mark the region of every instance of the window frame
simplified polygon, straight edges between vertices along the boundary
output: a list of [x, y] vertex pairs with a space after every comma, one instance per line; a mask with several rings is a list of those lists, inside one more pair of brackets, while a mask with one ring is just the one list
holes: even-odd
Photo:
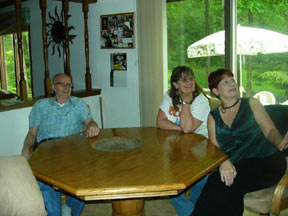
[[[31, 41], [31, 35], [30, 26], [29, 24], [26, 28], [21, 31], [23, 36], [23, 32], [27, 32], [28, 36], [28, 41], [27, 47], [29, 50], [28, 54], [29, 54], [30, 73], [30, 77], [27, 76], [27, 73], [25, 59], [25, 53], [27, 56], [27, 51], [26, 53], [23, 49], [23, 70], [25, 78], [25, 80], [27, 83], [27, 92], [30, 87], [31, 91], [31, 97], [33, 98], [34, 95], [33, 90], [33, 72], [32, 68]], [[8, 91], [9, 84], [8, 83], [8, 74], [6, 60], [6, 53], [4, 41], [4, 36], [6, 35], [1, 35], [0, 38], [0, 50], [0, 58], [1, 63], [0, 74], [1, 86], [1, 90], [5, 90]], [[14, 32], [7, 35], [12, 35], [13, 50], [14, 62], [14, 73], [16, 85], [16, 92], [10, 92], [17, 95], [18, 96], [20, 96], [20, 68], [18, 48], [17, 39], [17, 34], [18, 33]], [[31, 86], [29, 87], [28, 83], [28, 79], [30, 79]], [[22, 50], [23, 48], [23, 39], [22, 41]]]

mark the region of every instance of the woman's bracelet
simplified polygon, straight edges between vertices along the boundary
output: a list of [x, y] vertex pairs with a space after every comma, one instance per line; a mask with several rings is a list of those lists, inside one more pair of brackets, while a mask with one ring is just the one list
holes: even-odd
[[182, 105], [186, 104], [190, 104], [188, 105], [192, 104], [192, 99], [190, 102], [182, 101]]

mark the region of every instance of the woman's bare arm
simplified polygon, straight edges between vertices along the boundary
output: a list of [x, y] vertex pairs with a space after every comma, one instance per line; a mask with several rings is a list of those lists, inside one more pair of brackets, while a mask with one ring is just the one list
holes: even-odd
[[[249, 103], [254, 115], [255, 119], [257, 123], [260, 127], [263, 133], [266, 138], [267, 139], [280, 150], [283, 150], [283, 145], [287, 148], [285, 144], [281, 143], [283, 142], [283, 138], [276, 127], [275, 126], [269, 115], [266, 111], [262, 104], [256, 99], [254, 98], [250, 98]], [[288, 135], [286, 134], [287, 136], [284, 137], [288, 137]]]
[[163, 129], [174, 130], [181, 131], [181, 130], [180, 126], [179, 126], [172, 122], [168, 120], [164, 112], [160, 109], [159, 110], [157, 117], [157, 127]]
[[183, 132], [186, 133], [190, 133], [195, 131], [202, 123], [203, 122], [199, 120], [193, 117], [193, 116], [190, 109], [190, 104], [184, 104], [183, 106], [182, 104], [182, 109], [180, 115], [180, 126]]

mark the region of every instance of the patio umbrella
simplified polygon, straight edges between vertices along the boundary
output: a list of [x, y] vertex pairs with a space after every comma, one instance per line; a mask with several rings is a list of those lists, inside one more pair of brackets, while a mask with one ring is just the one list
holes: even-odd
[[[269, 30], [258, 28], [250, 27], [246, 27], [238, 25], [237, 28], [237, 53], [240, 57], [240, 89], [242, 86], [242, 74], [241, 55], [249, 55], [266, 54], [288, 52], [288, 35]], [[192, 58], [225, 55], [225, 34], [224, 30], [223, 30], [205, 37], [202, 39], [190, 45], [187, 49], [188, 58]]]
[[[273, 31], [259, 28], [249, 27], [245, 27], [238, 25], [237, 28], [237, 54], [242, 55], [256, 55], [260, 53], [263, 54], [277, 53], [288, 52], [288, 35], [283, 34]], [[217, 32], [212, 34], [190, 45], [187, 50], [188, 58], [192, 58], [201, 57], [224, 55], [225, 47], [225, 34], [224, 30]]]

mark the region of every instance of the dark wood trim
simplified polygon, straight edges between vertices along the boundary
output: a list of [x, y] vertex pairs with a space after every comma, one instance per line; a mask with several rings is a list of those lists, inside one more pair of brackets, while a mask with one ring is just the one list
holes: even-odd
[[[4, 8], [5, 7], [14, 5], [14, 0], [0, 0], [0, 8]], [[69, 2], [79, 3], [83, 3], [85, 1], [89, 3], [87, 4], [95, 3], [98, 1], [96, 0], [69, 0]], [[26, 0], [22, 0], [22, 2], [28, 1]], [[56, 1], [60, 1], [62, 0], [58, 0]]]
[[176, 2], [183, 1], [185, 0], [166, 0], [166, 3]]
[[64, 61], [65, 71], [66, 74], [71, 75], [70, 62], [70, 57], [69, 40], [69, 33], [68, 28], [69, 30], [68, 23], [68, 19], [69, 5], [69, 1], [67, 0], [62, 0], [62, 10], [64, 11], [65, 35], [64, 45], [65, 55]]
[[31, 33], [30, 24], [28, 27], [29, 46], [29, 52], [30, 58], [29, 56], [30, 62], [30, 74], [31, 84], [31, 88], [32, 98], [34, 98], [34, 87], [33, 82], [34, 84], [33, 75], [33, 69], [32, 54], [31, 39]]
[[23, 54], [22, 41], [21, 22], [21, 15], [22, 1], [20, 0], [15, 0], [15, 6], [17, 23], [17, 27], [18, 51], [18, 57], [20, 69], [20, 94], [21, 100], [26, 101], [28, 100], [27, 86], [27, 82], [25, 78], [23, 63]]
[[91, 77], [89, 61], [89, 39], [88, 22], [88, 18], [89, 6], [86, 0], [84, 3], [83, 1], [82, 7], [84, 18], [84, 36], [85, 52], [86, 66], [85, 81], [86, 91], [91, 91], [92, 89], [91, 81]]
[[51, 84], [51, 80], [49, 75], [48, 60], [48, 48], [47, 39], [46, 20], [47, 1], [48, 0], [39, 0], [39, 4], [41, 12], [42, 20], [42, 39], [43, 47], [44, 65], [44, 71], [45, 77], [44, 77], [45, 95], [46, 97], [50, 97], [52, 96], [51, 91], [52, 93]]
[[83, 90], [72, 92], [72, 95], [78, 97], [83, 98], [81, 97], [85, 97], [99, 95], [101, 94], [101, 89], [92, 89], [91, 91], [87, 91]]
[[[0, 3], [0, 8], [3, 8], [9, 6], [15, 5], [14, 2], [14, 0], [1, 0]], [[22, 2], [28, 1], [26, 0], [22, 0]]]
[[[7, 106], [2, 105], [0, 100], [0, 112], [12, 110], [19, 109], [27, 107], [30, 107], [34, 105], [37, 100], [44, 98], [44, 96], [41, 97], [39, 97], [32, 99], [30, 99], [20, 104], [18, 104]], [[81, 98], [85, 97], [101, 95], [101, 89], [92, 89], [92, 91], [86, 92], [85, 90], [81, 91], [77, 91], [71, 93], [73, 94], [71, 95]]]
[[4, 63], [5, 54], [4, 49], [4, 40], [3, 36], [0, 36], [0, 55], [1, 61], [0, 70], [1, 86], [2, 89], [7, 90], [8, 86], [7, 84], [6, 73], [6, 67]]
[[[87, 2], [88, 4], [92, 3], [96, 3], [98, 1], [96, 0], [69, 0], [69, 2], [80, 3]], [[61, 0], [55, 0], [58, 1], [63, 1]]]

